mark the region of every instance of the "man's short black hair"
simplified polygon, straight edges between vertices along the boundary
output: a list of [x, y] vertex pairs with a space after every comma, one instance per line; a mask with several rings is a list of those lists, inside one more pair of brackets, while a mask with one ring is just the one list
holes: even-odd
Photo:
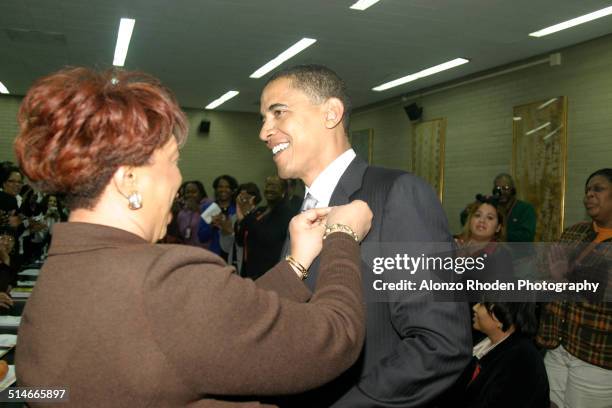
[[309, 65], [299, 65], [284, 69], [271, 76], [266, 83], [266, 85], [278, 79], [285, 78], [289, 78], [294, 88], [301, 90], [307, 94], [315, 104], [320, 104], [333, 97], [340, 100], [344, 106], [343, 125], [346, 132], [348, 132], [350, 121], [350, 116], [352, 109], [352, 104], [345, 83], [336, 72], [322, 65], [311, 64]]

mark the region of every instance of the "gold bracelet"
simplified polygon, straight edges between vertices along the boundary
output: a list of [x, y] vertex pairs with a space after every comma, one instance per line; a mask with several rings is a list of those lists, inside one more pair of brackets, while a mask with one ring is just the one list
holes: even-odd
[[296, 269], [301, 280], [305, 280], [308, 276], [308, 270], [290, 255], [287, 255], [285, 259], [288, 263]]
[[349, 235], [357, 242], [359, 242], [359, 238], [357, 234], [348, 226], [343, 224], [331, 224], [333, 225], [328, 225], [325, 230], [323, 237], [323, 239], [325, 239], [331, 234], [336, 232], [340, 232], [345, 233]]

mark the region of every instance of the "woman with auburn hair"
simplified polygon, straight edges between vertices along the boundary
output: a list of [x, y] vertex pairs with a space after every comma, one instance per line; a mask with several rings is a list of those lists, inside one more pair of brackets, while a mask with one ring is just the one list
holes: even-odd
[[[84, 68], [63, 69], [38, 81], [28, 92], [19, 111], [20, 133], [15, 142], [16, 155], [25, 173], [43, 192], [64, 193], [71, 212], [68, 222], [56, 224], [50, 251], [22, 317], [16, 359], [19, 386], [47, 388], [52, 386], [70, 389], [68, 406], [106, 407], [165, 406], [215, 407], [259, 406], [259, 396], [295, 393], [326, 383], [349, 367], [359, 356], [364, 336], [364, 316], [361, 291], [358, 241], [369, 231], [372, 213], [362, 200], [331, 209], [312, 210], [295, 217], [290, 224], [291, 255], [271, 269], [257, 284], [237, 276], [219, 257], [203, 249], [187, 246], [154, 244], [165, 234], [173, 201], [182, 180], [176, 161], [187, 134], [187, 121], [170, 92], [148, 75], [122, 71], [98, 73]], [[319, 251], [322, 269], [314, 295], [301, 282]]]

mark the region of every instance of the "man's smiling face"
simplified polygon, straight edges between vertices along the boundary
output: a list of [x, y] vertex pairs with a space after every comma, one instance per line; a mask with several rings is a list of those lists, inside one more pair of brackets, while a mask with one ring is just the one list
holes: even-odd
[[262, 94], [260, 108], [263, 122], [260, 134], [260, 138], [272, 152], [274, 160], [281, 178], [301, 178], [308, 186], [312, 183], [318, 174], [323, 170], [319, 168], [321, 150], [325, 149], [325, 114], [323, 104], [317, 104], [304, 92], [293, 87], [290, 78], [283, 77], [273, 81], [266, 86]]

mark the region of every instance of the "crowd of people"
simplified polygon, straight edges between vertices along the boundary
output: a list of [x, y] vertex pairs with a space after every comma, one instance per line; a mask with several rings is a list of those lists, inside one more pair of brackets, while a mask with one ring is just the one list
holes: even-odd
[[11, 162], [2, 162], [0, 166], [0, 291], [0, 299], [5, 299], [4, 303], [0, 302], [0, 306], [11, 303], [7, 295], [17, 282], [17, 272], [25, 266], [32, 264], [39, 263], [44, 259], [52, 237], [54, 224], [67, 220], [68, 213], [63, 204], [60, 196], [53, 194], [45, 194], [38, 192], [24, 182], [24, 178], [20, 169]]
[[[262, 125], [259, 137], [269, 149], [279, 174], [241, 184], [227, 173], [214, 178], [212, 199], [199, 180], [182, 181], [177, 161], [187, 134], [187, 122], [171, 92], [149, 75], [122, 71], [98, 73], [84, 68], [66, 69], [37, 81], [24, 99], [19, 115], [21, 130], [15, 143], [19, 168], [7, 165], [2, 171], [0, 259], [7, 285], [1, 288], [0, 306], [11, 308], [10, 289], [19, 266], [48, 257], [23, 315], [15, 365], [20, 386], [70, 386], [70, 403], [76, 406], [105, 406], [112, 396], [113, 406], [247, 406], [364, 408], [369, 407], [612, 407], [612, 308], [603, 299], [581, 302], [507, 302], [486, 297], [477, 302], [439, 302], [429, 293], [390, 293], [384, 302], [365, 301], [361, 278], [371, 273], [360, 259], [359, 243], [373, 247], [381, 243], [430, 242], [469, 257], [487, 256], [498, 276], [514, 274], [513, 259], [522, 257], [503, 243], [534, 241], [537, 212], [532, 204], [519, 200], [515, 182], [508, 173], [494, 177], [492, 195], [477, 194], [461, 215], [463, 230], [453, 238], [437, 195], [423, 180], [407, 172], [370, 166], [352, 150], [347, 136], [352, 105], [344, 82], [328, 67], [309, 65], [280, 70], [269, 79], [261, 94]], [[586, 179], [584, 205], [591, 220], [568, 228], [558, 242], [577, 244], [571, 254], [554, 254], [547, 266], [558, 280], [571, 281], [596, 276], [606, 288], [610, 286], [612, 226], [612, 168], [597, 170]], [[37, 190], [23, 186], [23, 173]], [[303, 183], [304, 195], [295, 191]]]

